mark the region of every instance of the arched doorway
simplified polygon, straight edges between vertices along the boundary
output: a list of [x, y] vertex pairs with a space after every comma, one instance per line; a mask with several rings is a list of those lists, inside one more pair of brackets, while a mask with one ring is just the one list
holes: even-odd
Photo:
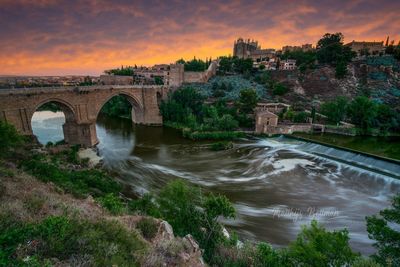
[[68, 135], [66, 131], [65, 125], [69, 123], [75, 123], [75, 115], [72, 108], [66, 103], [61, 100], [48, 100], [37, 105], [37, 107], [35, 108], [30, 121], [32, 129], [33, 134], [37, 137], [38, 141], [44, 145], [51, 143], [68, 142]]

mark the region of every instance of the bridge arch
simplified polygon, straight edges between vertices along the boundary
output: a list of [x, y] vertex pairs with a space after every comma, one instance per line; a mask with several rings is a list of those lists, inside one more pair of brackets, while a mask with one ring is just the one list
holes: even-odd
[[31, 121], [34, 114], [39, 108], [48, 103], [54, 103], [61, 109], [65, 116], [66, 121], [76, 121], [76, 113], [72, 105], [66, 101], [56, 98], [50, 98], [37, 103], [34, 107], [30, 115], [30, 121]]
[[131, 105], [132, 109], [131, 113], [132, 117], [132, 121], [135, 123], [143, 123], [144, 119], [144, 108], [143, 106], [136, 96], [125, 92], [116, 92], [116, 93], [109, 95], [105, 100], [101, 102], [96, 113], [96, 118], [98, 117], [103, 107], [112, 99], [117, 96], [123, 96]]
[[[41, 111], [40, 108], [47, 104], [52, 103], [57, 107], [57, 111], [60, 110], [64, 115], [65, 121], [61, 122], [62, 123], [62, 129], [63, 137], [64, 141], [68, 143], [71, 142], [76, 134], [74, 126], [77, 124], [76, 119], [76, 113], [72, 105], [66, 101], [61, 99], [55, 98], [50, 98], [43, 100], [36, 104], [31, 111], [30, 114], [28, 123], [32, 128], [32, 134], [37, 134], [33, 125], [33, 120], [34, 116], [37, 111]], [[56, 140], [52, 140], [51, 136], [55, 134], [58, 135], [59, 132], [56, 129], [55, 132], [51, 132], [48, 138], [51, 139], [46, 141], [59, 141], [62, 139]]]

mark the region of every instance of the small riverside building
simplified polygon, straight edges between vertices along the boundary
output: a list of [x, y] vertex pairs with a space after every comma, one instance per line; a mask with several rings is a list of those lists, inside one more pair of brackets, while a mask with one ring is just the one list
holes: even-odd
[[270, 127], [276, 127], [278, 124], [278, 116], [275, 114], [267, 110], [261, 110], [256, 113], [256, 133], [266, 133], [268, 132], [267, 128]]

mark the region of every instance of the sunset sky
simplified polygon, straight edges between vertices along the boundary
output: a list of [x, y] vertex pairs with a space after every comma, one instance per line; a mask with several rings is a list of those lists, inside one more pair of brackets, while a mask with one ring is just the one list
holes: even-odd
[[388, 35], [397, 42], [400, 38], [400, 0], [357, 0], [353, 1], [327, 0], [313, 1], [309, 0], [237, 1], [198, 1], [194, 0], [160, 1], [147, 0], [143, 1], [67, 0], [0, 0], [0, 75], [67, 75], [71, 74], [90, 75], [99, 75], [106, 69], [123, 65], [151, 65], [157, 63], [171, 63], [182, 57], [186, 59], [213, 57], [231, 54], [234, 40], [239, 37], [257, 39], [263, 48], [280, 48], [284, 45], [299, 45], [305, 43], [315, 44], [325, 32], [343, 32], [346, 43], [354, 40], [383, 41]]

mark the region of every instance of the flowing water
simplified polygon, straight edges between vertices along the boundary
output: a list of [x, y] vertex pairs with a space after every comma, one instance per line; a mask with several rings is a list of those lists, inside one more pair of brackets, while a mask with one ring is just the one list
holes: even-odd
[[[215, 152], [209, 150], [207, 142], [194, 142], [182, 138], [178, 131], [160, 127], [134, 126], [127, 120], [103, 117], [98, 117], [97, 134], [100, 142], [98, 146], [99, 152], [104, 158], [105, 166], [119, 174], [122, 181], [136, 193], [156, 192], [170, 180], [180, 178], [201, 186], [206, 190], [225, 194], [234, 204], [237, 211], [237, 219], [224, 222], [230, 230], [236, 231], [242, 239], [265, 241], [277, 246], [283, 246], [294, 240], [302, 225], [307, 224], [313, 219], [320, 221], [329, 229], [347, 228], [350, 233], [352, 247], [363, 254], [368, 255], [374, 251], [368, 238], [366, 230], [365, 216], [375, 214], [380, 210], [390, 205], [391, 198], [400, 191], [400, 180], [395, 178], [400, 175], [400, 165], [315, 144], [282, 137], [263, 139], [248, 138], [235, 142], [233, 149]], [[34, 132], [42, 143], [62, 139], [62, 130], [63, 116], [58, 113], [58, 120], [39, 111], [32, 123]], [[58, 128], [54, 127], [58, 122]]]

